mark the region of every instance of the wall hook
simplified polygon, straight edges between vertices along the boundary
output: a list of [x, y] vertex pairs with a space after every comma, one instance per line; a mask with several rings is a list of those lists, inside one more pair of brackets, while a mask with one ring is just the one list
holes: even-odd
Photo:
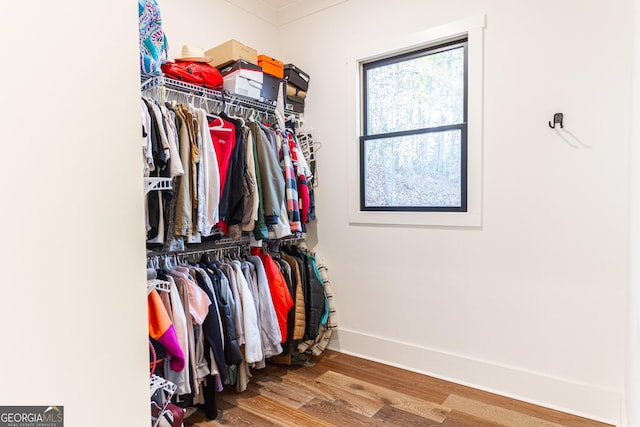
[[553, 126], [550, 120], [549, 123], [548, 122], [550, 128], [555, 129], [555, 125], [558, 124], [560, 125], [560, 128], [563, 128], [563, 113], [555, 113], [553, 117]]

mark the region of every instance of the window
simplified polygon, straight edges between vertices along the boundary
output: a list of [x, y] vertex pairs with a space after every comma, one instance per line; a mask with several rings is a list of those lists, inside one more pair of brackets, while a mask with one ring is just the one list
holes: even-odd
[[404, 211], [467, 212], [467, 39], [465, 38], [362, 64], [362, 102], [363, 120], [360, 141], [360, 209], [364, 211]]
[[[484, 47], [485, 15], [479, 15], [414, 32], [388, 37], [383, 35], [347, 53], [348, 112], [352, 130], [346, 149], [350, 167], [348, 171], [348, 221], [354, 225], [432, 226], [437, 227], [482, 227]], [[442, 63], [435, 73], [454, 75], [442, 87], [434, 86], [430, 94], [418, 94], [416, 79], [408, 79], [410, 90], [387, 90], [395, 86], [405, 89], [405, 81], [398, 82], [389, 78], [393, 74], [426, 60], [419, 57], [432, 57], [436, 64]], [[461, 87], [459, 76], [462, 69], [465, 82]], [[439, 74], [423, 77], [427, 82]]]

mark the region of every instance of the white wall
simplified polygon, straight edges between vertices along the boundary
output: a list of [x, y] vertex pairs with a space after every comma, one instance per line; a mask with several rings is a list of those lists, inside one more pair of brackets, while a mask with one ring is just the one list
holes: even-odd
[[[318, 152], [320, 186], [317, 192], [317, 250], [326, 257], [336, 289], [340, 328], [335, 348], [581, 414], [618, 422], [620, 416], [624, 377], [626, 286], [628, 278], [628, 195], [633, 15], [631, 1], [569, 1], [507, 2], [496, 0], [413, 1], [375, 2], [353, 0], [280, 28], [280, 45], [286, 44], [289, 59], [311, 74], [306, 123], [314, 128], [323, 148]], [[347, 217], [347, 171], [357, 167], [357, 161], [346, 156], [356, 118], [349, 115], [346, 61], [362, 46], [373, 46], [386, 38], [400, 36], [476, 15], [486, 15], [485, 56], [483, 227], [474, 229], [350, 226]], [[564, 112], [566, 129], [592, 148], [572, 148], [546, 126], [556, 112]]]
[[94, 2], [64, 0], [60, 1], [13, 2], [3, 6], [0, 21], [1, 84], [0, 141], [3, 162], [0, 171], [0, 199], [2, 294], [0, 301], [0, 405], [64, 405], [66, 427], [149, 426], [148, 346], [147, 342], [143, 202], [140, 155], [140, 125], [137, 16], [136, 3], [125, 0]]
[[[630, 270], [628, 302], [628, 317], [626, 375], [626, 425], [631, 426], [640, 425], [640, 265], [636, 261], [640, 253], [640, 168], [640, 122], [632, 120], [632, 138], [630, 158], [631, 172], [630, 235], [630, 249], [629, 258]], [[634, 0], [634, 21], [635, 26], [634, 37], [634, 45], [633, 84], [632, 90], [633, 98], [632, 117], [637, 117], [640, 113], [640, 0]]]
[[171, 58], [180, 57], [182, 46], [186, 44], [199, 47], [207, 50], [230, 39], [234, 39], [251, 47], [258, 50], [258, 54], [277, 55], [272, 52], [276, 43], [277, 32], [275, 27], [267, 21], [252, 15], [240, 8], [224, 0], [158, 0], [162, 10], [163, 23], [169, 42], [169, 54]]

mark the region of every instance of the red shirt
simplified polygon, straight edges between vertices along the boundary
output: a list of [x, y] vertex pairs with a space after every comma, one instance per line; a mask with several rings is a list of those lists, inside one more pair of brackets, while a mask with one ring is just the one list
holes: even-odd
[[218, 163], [220, 176], [220, 198], [222, 196], [229, 166], [230, 158], [236, 143], [235, 130], [235, 126], [230, 122], [226, 121], [221, 118], [216, 118], [209, 122], [209, 128], [213, 127], [215, 129], [210, 129], [211, 136]]

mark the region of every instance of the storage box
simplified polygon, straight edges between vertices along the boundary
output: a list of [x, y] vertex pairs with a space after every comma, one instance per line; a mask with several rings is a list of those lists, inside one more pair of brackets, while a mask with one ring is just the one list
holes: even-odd
[[284, 79], [280, 79], [270, 74], [264, 73], [263, 79], [263, 83], [261, 91], [261, 98], [265, 101], [270, 103], [274, 105], [277, 100], [278, 94], [278, 90], [282, 82], [283, 90], [283, 100], [286, 100], [286, 82]]
[[217, 67], [223, 76], [239, 69], [244, 69], [258, 71], [262, 71], [262, 68], [259, 66], [242, 59], [239, 60]]
[[304, 113], [305, 104], [305, 100], [302, 98], [290, 96], [287, 96], [287, 107], [290, 107], [294, 112], [303, 113]]
[[308, 90], [308, 86], [310, 78], [310, 76], [299, 68], [292, 64], [284, 64], [284, 77], [288, 82], [290, 84], [306, 92]]
[[238, 74], [231, 73], [224, 78], [223, 88], [232, 93], [252, 98], [258, 100], [260, 99], [260, 94], [262, 87], [262, 83], [248, 78], [237, 73]]
[[239, 60], [231, 63], [226, 66], [218, 68], [224, 79], [227, 76], [237, 76], [239, 75], [258, 82], [263, 84], [263, 75], [262, 68], [254, 64], [252, 64], [244, 60]]
[[286, 88], [286, 94], [290, 96], [294, 96], [302, 98], [306, 98], [307, 94], [306, 92], [290, 84], [288, 84]]
[[264, 72], [280, 79], [284, 78], [284, 66], [283, 62], [265, 55], [258, 55], [258, 65], [262, 67], [263, 71]]
[[233, 39], [222, 44], [210, 49], [205, 52], [205, 56], [212, 58], [211, 65], [217, 67], [225, 65], [231, 62], [236, 61], [241, 59], [253, 64], [257, 64], [258, 61], [257, 56], [257, 51]]

